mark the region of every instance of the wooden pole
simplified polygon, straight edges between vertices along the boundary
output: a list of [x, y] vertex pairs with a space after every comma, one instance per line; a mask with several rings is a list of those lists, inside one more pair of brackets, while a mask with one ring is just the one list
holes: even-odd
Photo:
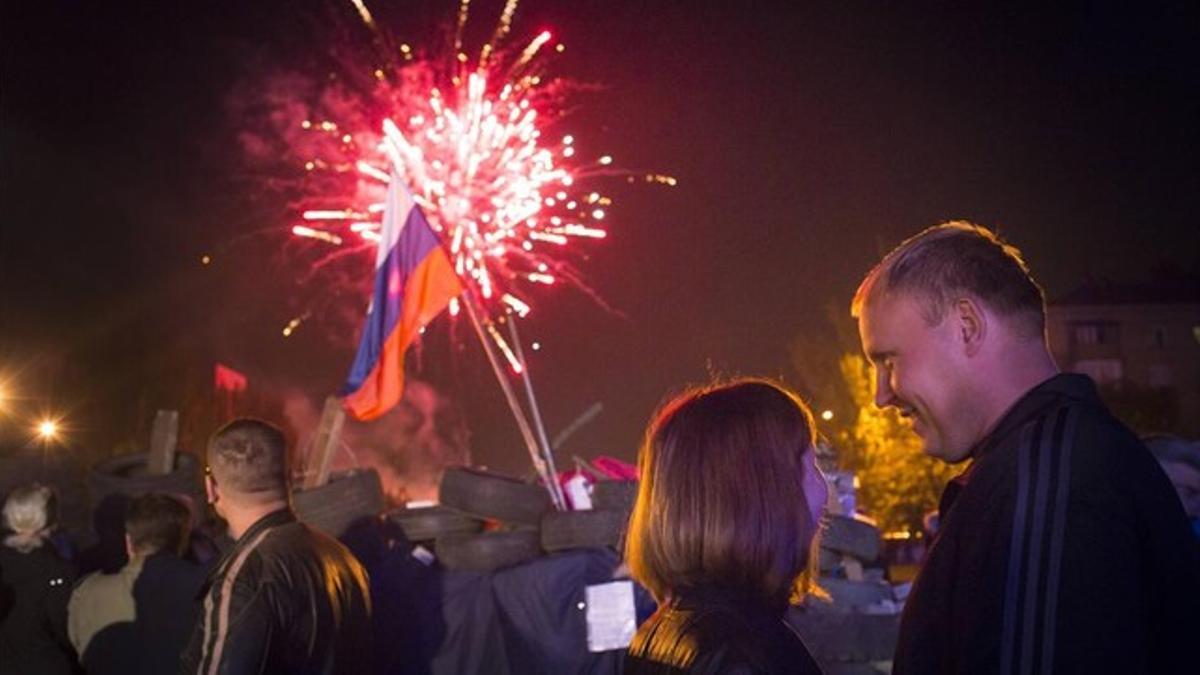
[[575, 433], [580, 428], [588, 423], [600, 414], [603, 410], [603, 403], [598, 401], [592, 405], [565, 427], [556, 435], [552, 441], [552, 445], [557, 448], [561, 448], [567, 439]]
[[481, 325], [475, 301], [470, 291], [466, 289], [461, 297], [469, 319], [485, 352], [516, 421], [528, 451], [536, 472], [543, 481], [554, 505], [557, 510], [564, 510], [559, 501], [559, 493], [555, 488], [557, 484], [556, 476], [549, 474], [546, 464], [542, 457], [532, 431], [517, 398], [498, 358]]
[[170, 474], [174, 469], [178, 435], [178, 411], [172, 410], [157, 410], [151, 433], [150, 443], [147, 461], [147, 473], [151, 475], [163, 475]]
[[345, 418], [345, 413], [341, 401], [338, 397], [331, 396], [326, 398], [320, 422], [314, 437], [304, 473], [303, 488], [308, 489], [324, 485], [328, 480], [331, 464], [340, 442], [340, 437]]

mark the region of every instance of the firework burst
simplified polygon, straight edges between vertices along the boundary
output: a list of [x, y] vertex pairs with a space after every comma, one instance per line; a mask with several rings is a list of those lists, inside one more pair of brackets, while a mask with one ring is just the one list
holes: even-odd
[[[469, 0], [460, 3], [450, 57], [421, 59], [410, 45], [398, 43], [380, 27], [362, 0], [351, 0], [364, 24], [374, 32], [383, 54], [366, 87], [328, 87], [310, 118], [295, 121], [302, 131], [295, 154], [303, 158], [307, 189], [292, 233], [321, 245], [348, 249], [371, 250], [379, 237], [384, 195], [391, 179], [407, 184], [439, 234], [459, 276], [490, 316], [508, 311], [524, 317], [531, 310], [527, 293], [532, 287], [565, 281], [587, 289], [569, 262], [573, 242], [606, 238], [604, 222], [611, 198], [587, 186], [590, 178], [625, 174], [614, 169], [611, 155], [583, 159], [571, 134], [556, 130], [567, 85], [546, 75], [547, 57], [565, 49], [545, 30], [520, 48], [504, 49], [518, 2], [507, 1], [492, 36], [473, 60], [463, 49], [463, 29], [468, 20]], [[674, 185], [673, 177], [650, 174], [644, 180]]]

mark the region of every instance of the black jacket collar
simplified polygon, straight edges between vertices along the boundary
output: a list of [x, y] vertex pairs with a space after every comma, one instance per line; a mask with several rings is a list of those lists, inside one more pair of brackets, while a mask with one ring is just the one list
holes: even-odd
[[288, 506], [267, 514], [253, 523], [242, 535], [236, 542], [234, 548], [235, 550], [241, 547], [246, 542], [250, 541], [261, 532], [270, 528], [296, 521], [296, 517]]
[[1068, 373], [1058, 373], [1030, 390], [1015, 403], [987, 436], [976, 444], [968, 454], [973, 459], [978, 459], [992, 450], [1028, 421], [1051, 405], [1064, 402], [1065, 399], [1083, 402], [1099, 402], [1099, 396], [1094, 384], [1088, 376]]
[[968, 454], [972, 461], [970, 466], [948, 482], [939, 501], [939, 517], [944, 518], [958, 496], [970, 481], [977, 462], [987, 456], [1027, 422], [1051, 406], [1071, 401], [1099, 404], [1100, 399], [1093, 381], [1085, 375], [1065, 373], [1059, 373], [1049, 378], [1030, 390], [1013, 404], [990, 433], [974, 445]]
[[254, 523], [239, 537], [231, 548], [223, 554], [210, 570], [206, 581], [196, 597], [202, 599], [213, 582], [223, 571], [229, 560], [236, 556], [238, 551], [260, 533], [268, 529], [296, 521], [296, 517], [289, 507], [284, 507], [262, 517]]

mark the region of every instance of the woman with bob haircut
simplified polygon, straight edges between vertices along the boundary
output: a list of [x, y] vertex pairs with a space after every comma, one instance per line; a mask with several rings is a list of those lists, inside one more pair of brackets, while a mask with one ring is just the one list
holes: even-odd
[[822, 673], [798, 635], [783, 619], [789, 602], [801, 598], [808, 587], [814, 538], [829, 490], [815, 464], [813, 415], [796, 395], [781, 386], [763, 379], [742, 379], [690, 390], [667, 402], [652, 419], [639, 453], [640, 484], [626, 543], [626, 557], [633, 577], [649, 589], [661, 606], [639, 629], [625, 658], [625, 673]]

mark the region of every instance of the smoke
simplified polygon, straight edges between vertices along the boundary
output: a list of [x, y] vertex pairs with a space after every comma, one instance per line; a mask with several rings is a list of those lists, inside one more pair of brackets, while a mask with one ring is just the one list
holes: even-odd
[[[464, 416], [450, 399], [424, 381], [409, 378], [406, 382], [403, 400], [384, 416], [372, 422], [364, 423], [347, 419], [341, 437], [341, 444], [333, 459], [333, 470], [370, 466], [379, 472], [387, 499], [394, 504], [415, 500], [437, 500], [440, 480], [445, 467], [470, 464], [469, 434]], [[320, 407], [309, 397], [296, 391], [284, 396], [283, 415], [290, 430], [298, 440], [298, 449], [306, 457], [320, 420]]]

